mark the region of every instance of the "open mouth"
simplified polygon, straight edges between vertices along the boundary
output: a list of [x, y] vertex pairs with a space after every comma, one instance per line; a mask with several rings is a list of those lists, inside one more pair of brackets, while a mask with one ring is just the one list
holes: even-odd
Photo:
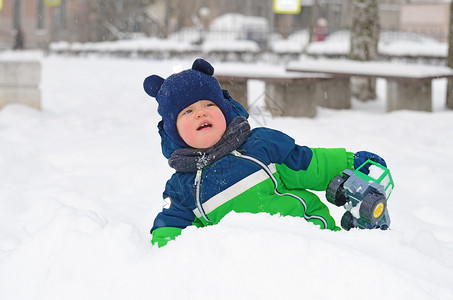
[[204, 123], [202, 123], [197, 129], [197, 131], [203, 130], [203, 129], [212, 127], [212, 125], [210, 123], [206, 122]]

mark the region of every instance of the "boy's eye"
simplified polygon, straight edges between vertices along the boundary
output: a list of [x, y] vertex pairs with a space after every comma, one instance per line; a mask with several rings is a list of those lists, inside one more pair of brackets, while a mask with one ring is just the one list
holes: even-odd
[[213, 103], [209, 103], [205, 106], [208, 107], [215, 106], [217, 105]]
[[183, 114], [189, 114], [194, 110], [188, 109], [190, 110], [186, 110]]

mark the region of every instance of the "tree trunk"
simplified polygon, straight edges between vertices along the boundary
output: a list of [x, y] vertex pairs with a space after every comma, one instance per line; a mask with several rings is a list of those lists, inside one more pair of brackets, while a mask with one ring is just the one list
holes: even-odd
[[[318, 0], [314, 0], [311, 7], [310, 17], [309, 28], [309, 37], [308, 42], [305, 48], [309, 48], [308, 47], [313, 40], [314, 27], [316, 22], [316, 20], [318, 17]], [[304, 52], [306, 52], [306, 49], [304, 49]]]
[[[449, 36], [449, 46], [447, 62], [447, 66], [451, 68], [453, 68], [453, 2], [451, 2], [450, 11], [450, 15]], [[453, 79], [448, 79], [447, 90], [447, 100], [446, 104], [448, 109], [453, 109]]]
[[[350, 59], [353, 60], [363, 61], [378, 60], [378, 44], [380, 31], [378, 7], [376, 0], [352, 0], [352, 20], [350, 46]], [[363, 101], [376, 98], [376, 79], [362, 78], [353, 77], [351, 80], [352, 95]]]

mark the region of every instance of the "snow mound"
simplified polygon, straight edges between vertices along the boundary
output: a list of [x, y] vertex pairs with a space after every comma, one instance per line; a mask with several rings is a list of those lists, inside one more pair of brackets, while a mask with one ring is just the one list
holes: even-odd
[[[268, 115], [259, 115], [265, 85], [255, 81], [249, 83], [248, 96], [254, 107], [250, 120], [252, 128], [264, 125], [286, 132], [299, 144], [314, 147], [345, 147], [350, 151], [369, 150], [384, 156], [395, 180], [395, 188], [389, 200], [389, 212], [392, 219], [391, 231], [357, 230], [334, 232], [323, 230], [298, 218], [261, 214], [229, 214], [218, 225], [199, 229], [189, 228], [176, 240], [161, 248], [151, 247], [149, 230], [157, 213], [162, 209], [162, 191], [172, 172], [161, 153], [157, 124], [160, 118], [156, 111], [157, 103], [142, 90], [143, 79], [152, 73], [167, 77], [176, 66], [186, 69], [191, 67], [193, 60], [116, 59], [103, 57], [74, 58], [47, 56], [42, 59], [42, 111], [19, 105], [9, 105], [0, 111], [0, 300], [32, 299], [197, 299], [207, 295], [216, 299], [448, 299], [453, 299], [453, 209], [451, 193], [453, 161], [453, 112], [445, 109], [446, 80], [435, 80], [433, 87], [433, 113], [403, 111], [385, 112], [385, 82], [378, 80], [378, 100], [365, 103], [353, 100], [353, 108], [348, 110], [319, 109], [317, 118], [273, 118]], [[271, 69], [262, 64], [249, 64], [236, 69], [266, 73]], [[328, 204], [333, 216], [338, 222], [345, 210]]]

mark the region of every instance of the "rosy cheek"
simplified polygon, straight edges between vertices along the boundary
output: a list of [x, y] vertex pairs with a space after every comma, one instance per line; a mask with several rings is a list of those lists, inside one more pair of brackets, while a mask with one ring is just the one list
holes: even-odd
[[177, 123], [177, 129], [179, 134], [183, 139], [184, 137], [184, 136], [187, 130], [187, 126], [186, 122], [183, 121], [185, 120], [179, 120]]

